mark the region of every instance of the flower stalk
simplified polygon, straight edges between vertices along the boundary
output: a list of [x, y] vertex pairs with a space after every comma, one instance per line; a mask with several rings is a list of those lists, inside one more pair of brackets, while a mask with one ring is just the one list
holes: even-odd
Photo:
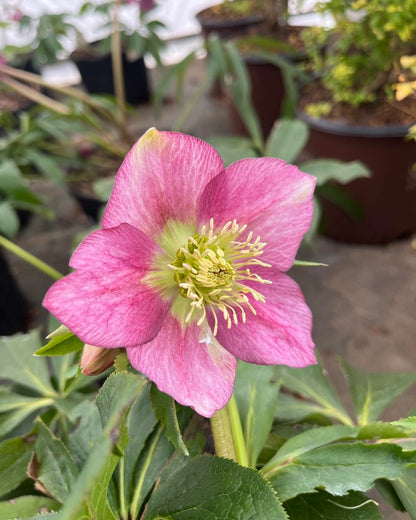
[[233, 394], [228, 404], [222, 409], [216, 412], [211, 419], [211, 428], [214, 441], [215, 451], [218, 456], [233, 460], [243, 466], [249, 466], [246, 447], [240, 418], [236, 402]]

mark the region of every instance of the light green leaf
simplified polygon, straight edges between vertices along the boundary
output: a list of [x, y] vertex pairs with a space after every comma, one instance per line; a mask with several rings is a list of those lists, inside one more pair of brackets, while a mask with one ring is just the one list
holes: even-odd
[[309, 137], [309, 128], [303, 121], [294, 119], [282, 119], [276, 121], [273, 127], [266, 143], [265, 156], [279, 158], [289, 163], [293, 163], [305, 145]]
[[29, 515], [35, 515], [40, 512], [45, 513], [45, 510], [51, 511], [52, 510], [57, 511], [60, 506], [59, 502], [49, 497], [35, 496], [21, 496], [11, 500], [0, 502], [0, 520], [5, 520], [25, 518]]
[[413, 520], [416, 520], [416, 466], [408, 469], [404, 472], [403, 476], [393, 482], [393, 486], [397, 493], [401, 501], [410, 515]]
[[17, 334], [13, 336], [5, 337], [0, 337], [0, 353], [2, 361], [0, 365], [0, 378], [6, 379], [20, 384], [46, 396], [55, 397], [56, 393], [50, 381], [47, 363], [46, 359], [37, 358], [33, 357], [34, 352], [40, 347], [39, 330], [34, 330], [27, 334]]
[[50, 406], [53, 402], [53, 400], [49, 398], [44, 398], [42, 399], [37, 399], [30, 403], [28, 403], [23, 407], [19, 407], [4, 413], [0, 414], [0, 436], [3, 436], [9, 433], [28, 417], [45, 406]]
[[379, 520], [383, 520], [376, 503], [363, 494], [358, 492], [351, 492], [347, 495], [342, 497], [335, 497], [323, 490], [319, 490], [312, 494], [299, 495], [299, 496], [286, 502], [285, 507], [291, 519], [296, 520]]
[[255, 467], [260, 452], [267, 438], [273, 423], [277, 402], [280, 384], [274, 379], [274, 367], [262, 366], [239, 362], [235, 386], [234, 390], [243, 426], [249, 465]]
[[343, 360], [342, 367], [347, 377], [357, 419], [360, 425], [364, 425], [370, 422], [374, 422], [391, 402], [408, 388], [412, 384], [416, 382], [416, 373], [386, 373], [370, 374], [355, 368]]
[[113, 187], [114, 183], [114, 177], [103, 178], [98, 180], [93, 183], [93, 189], [95, 194], [101, 201], [106, 202], [108, 201], [112, 192]]
[[66, 332], [68, 333], [61, 334], [54, 337], [45, 345], [36, 351], [35, 354], [37, 356], [58, 356], [67, 354], [81, 350], [84, 346], [84, 342], [79, 339], [71, 332]]
[[180, 429], [176, 412], [176, 406], [175, 402], [171, 397], [157, 389], [156, 385], [152, 384], [150, 393], [153, 409], [156, 419], [160, 421], [165, 428], [165, 433], [167, 437], [172, 443], [178, 451], [185, 455], [189, 455], [188, 450], [182, 438], [182, 434]]
[[25, 180], [16, 163], [10, 160], [5, 160], [0, 165], [0, 190], [6, 194], [8, 198], [17, 201], [25, 202], [27, 204], [36, 206], [43, 204], [38, 197], [32, 193]]
[[247, 138], [241, 137], [213, 136], [205, 140], [213, 146], [214, 146], [224, 161], [224, 166], [226, 167], [232, 163], [245, 158], [253, 158], [257, 157], [251, 140]]
[[11, 491], [27, 478], [27, 474], [26, 473], [31, 454], [32, 446], [33, 443], [28, 439], [20, 437], [11, 438], [0, 443], [0, 497], [3, 496]]
[[160, 485], [152, 495], [148, 504], [143, 520], [167, 519], [172, 520], [200, 520], [205, 517], [214, 520], [250, 520], [256, 518], [264, 520], [284, 520], [288, 518], [283, 508], [269, 485], [257, 471], [240, 466], [230, 460], [207, 456], [190, 459], [187, 465], [178, 471], [166, 481], [162, 480]]
[[292, 459], [276, 469], [274, 475], [268, 472], [267, 476], [277, 492], [281, 500], [285, 501], [300, 494], [313, 492], [315, 488], [320, 487], [334, 495], [343, 495], [351, 490], [364, 492], [371, 488], [376, 480], [380, 478], [386, 478], [393, 480], [401, 477], [408, 464], [416, 463], [416, 452], [405, 452], [397, 445], [386, 443], [369, 445], [358, 442], [353, 443], [344, 443], [320, 447]]
[[298, 394], [301, 394], [312, 399], [322, 408], [322, 413], [339, 421], [348, 425], [352, 425], [352, 421], [337, 397], [334, 389], [328, 378], [324, 375], [322, 366], [319, 364], [299, 369], [279, 366], [275, 367], [276, 373], [276, 377], [282, 378], [282, 384]]
[[331, 409], [329, 411], [327, 407], [323, 407], [314, 402], [307, 401], [282, 392], [280, 392], [278, 399], [278, 404], [275, 416], [276, 420], [280, 423], [297, 423], [302, 421], [307, 417], [311, 416], [322, 417], [330, 419], [333, 419], [333, 414]]
[[370, 177], [371, 174], [368, 168], [362, 163], [358, 161], [346, 162], [330, 159], [316, 159], [300, 164], [299, 169], [304, 172], [312, 175], [317, 178], [317, 185], [319, 186], [330, 180], [335, 180], [343, 184], [349, 183], [355, 179], [363, 177]]
[[9, 201], [2, 201], [0, 204], [0, 232], [5, 235], [9, 238], [14, 238], [19, 230], [20, 225], [18, 217], [15, 210]]
[[48, 492], [52, 496], [61, 502], [64, 502], [76, 480], [79, 473], [77, 468], [67, 448], [60, 439], [56, 438], [48, 427], [43, 423], [41, 419], [37, 419], [36, 424], [39, 432], [36, 444], [36, 453], [39, 463], [39, 467], [36, 475], [37, 479]]

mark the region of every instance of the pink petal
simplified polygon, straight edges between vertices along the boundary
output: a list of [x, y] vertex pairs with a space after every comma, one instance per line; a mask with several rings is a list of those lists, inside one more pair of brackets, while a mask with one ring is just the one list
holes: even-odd
[[315, 178], [299, 171], [296, 166], [289, 165], [279, 159], [263, 158], [259, 159], [245, 159], [232, 164], [210, 182], [207, 186], [201, 198], [198, 215], [198, 225], [207, 224], [212, 217], [216, 228], [235, 218], [239, 225], [248, 224], [248, 231], [253, 231], [254, 237], [260, 236], [262, 242], [267, 243], [262, 260], [285, 272], [292, 265], [298, 248], [303, 236], [310, 226], [313, 212], [313, 203], [312, 199], [315, 182]]
[[80, 245], [73, 255], [70, 265], [78, 270], [57, 282], [49, 290], [42, 304], [85, 343], [107, 348], [133, 346], [149, 341], [158, 333], [171, 302], [164, 300], [155, 290], [142, 283], [142, 278], [148, 273], [152, 258], [160, 249], [151, 239], [138, 230], [127, 224], [123, 224], [116, 228], [96, 231], [88, 236]]
[[256, 316], [249, 310], [245, 311], [247, 318], [246, 323], [239, 323], [227, 329], [226, 321], [218, 314], [218, 328], [217, 339], [223, 346], [239, 359], [251, 363], [268, 365], [275, 364], [287, 365], [293, 367], [303, 367], [317, 363], [313, 352], [314, 344], [311, 336], [312, 326], [312, 315], [297, 284], [285, 274], [271, 268], [263, 268], [260, 274], [264, 278], [272, 281], [273, 285], [259, 284], [252, 281], [251, 285], [265, 296], [265, 303], [251, 301], [256, 310]]
[[224, 167], [221, 158], [212, 146], [196, 138], [179, 133], [159, 132], [155, 129], [151, 129], [142, 136], [127, 155], [117, 174], [114, 188], [105, 212], [102, 223], [104, 228], [113, 227], [123, 223], [130, 223], [150, 236], [157, 237], [167, 222], [171, 219], [186, 223], [196, 223], [196, 210], [198, 201], [205, 186]]
[[137, 370], [143, 373], [156, 383], [160, 390], [170, 395], [181, 404], [192, 407], [202, 416], [210, 417], [218, 410], [224, 407], [231, 397], [234, 382], [237, 363], [236, 359], [219, 344], [211, 335], [208, 326], [205, 331], [195, 324], [190, 325], [183, 329], [178, 319], [169, 314], [161, 330], [154, 340], [144, 345], [127, 349], [127, 353], [131, 363]]

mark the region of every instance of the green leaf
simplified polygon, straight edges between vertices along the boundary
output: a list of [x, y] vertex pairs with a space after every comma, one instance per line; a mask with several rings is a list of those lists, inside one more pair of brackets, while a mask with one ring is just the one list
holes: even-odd
[[360, 431], [359, 426], [332, 425], [312, 429], [294, 436], [287, 440], [283, 446], [279, 449], [274, 457], [263, 467], [262, 472], [267, 476], [268, 473], [280, 465], [284, 465], [286, 461], [290, 460], [321, 446], [343, 439], [355, 439]]
[[45, 345], [36, 351], [35, 354], [37, 356], [58, 356], [68, 354], [72, 352], [76, 352], [82, 349], [85, 343], [79, 339], [71, 332], [67, 332], [62, 334], [61, 334], [54, 337]]
[[386, 479], [380, 479], [375, 482], [375, 487], [378, 492], [387, 503], [391, 505], [395, 509], [404, 512], [405, 508], [399, 497], [396, 492], [392, 482]]
[[416, 466], [408, 469], [404, 472], [403, 476], [396, 480], [392, 483], [394, 488], [403, 504], [413, 520], [416, 520]]
[[112, 374], [105, 382], [97, 398], [97, 403], [104, 428], [99, 438], [92, 448], [90, 454], [59, 515], [59, 520], [77, 520], [88, 502], [90, 507], [94, 510], [99, 508], [99, 501], [103, 495], [103, 483], [108, 481], [109, 471], [109, 466], [114, 464], [114, 452], [127, 411], [144, 388], [147, 381], [143, 378], [127, 372], [126, 373]]
[[302, 120], [281, 119], [276, 121], [273, 127], [266, 143], [265, 156], [276, 157], [290, 163], [294, 162], [297, 157], [304, 147], [309, 137], [309, 128]]
[[30, 388], [43, 395], [54, 397], [56, 393], [50, 381], [47, 360], [33, 357], [34, 352], [40, 347], [39, 330], [34, 330], [27, 334], [17, 334], [13, 336], [5, 337], [0, 337], [0, 353], [2, 361], [0, 365], [0, 378], [6, 379]]
[[283, 508], [269, 485], [257, 471], [240, 466], [229, 460], [208, 456], [203, 456], [190, 460], [186, 466], [178, 471], [166, 481], [162, 480], [160, 485], [152, 495], [148, 504], [143, 520], [167, 519], [172, 520], [200, 520], [205, 517], [214, 520], [247, 520], [257, 518], [264, 520], [284, 520], [288, 518]]
[[93, 183], [93, 188], [94, 192], [98, 199], [104, 202], [108, 201], [112, 192], [114, 183], [114, 177], [103, 178], [98, 180]]
[[343, 423], [348, 425], [352, 425], [351, 419], [338, 399], [334, 390], [328, 378], [324, 375], [322, 366], [319, 364], [299, 369], [284, 367], [275, 367], [276, 373], [276, 377], [282, 378], [282, 384], [286, 387], [298, 394], [301, 394], [312, 399], [321, 407], [323, 413], [328, 416], [338, 420]]
[[71, 455], [78, 468], [81, 469], [90, 454], [92, 447], [98, 439], [102, 431], [101, 423], [99, 413], [95, 403], [88, 401], [82, 401], [73, 412], [73, 416], [80, 418], [78, 426], [69, 436], [69, 447]]
[[[319, 198], [325, 199], [337, 206], [354, 221], [359, 222], [363, 217], [363, 209], [359, 202], [337, 183], [329, 182], [322, 185], [316, 186], [315, 193]], [[325, 222], [325, 211], [324, 213], [324, 224]]]
[[391, 480], [400, 478], [409, 463], [416, 463], [416, 452], [406, 452], [396, 445], [386, 443], [370, 445], [358, 442], [354, 443], [344, 443], [320, 447], [292, 459], [275, 470], [274, 476], [268, 471], [267, 476], [283, 501], [303, 493], [313, 492], [318, 486], [335, 495], [343, 495], [351, 490], [364, 492], [371, 488], [376, 480], [380, 478], [387, 478]]
[[39, 399], [29, 404], [29, 403], [24, 407], [18, 408], [2, 414], [0, 416], [0, 436], [3, 436], [11, 432], [21, 423], [35, 412], [45, 406], [52, 404], [52, 399], [46, 398], [42, 399]]
[[12, 519], [25, 518], [29, 515], [35, 515], [40, 512], [45, 513], [45, 510], [58, 510], [60, 506], [59, 502], [49, 497], [35, 496], [21, 496], [9, 501], [0, 502], [0, 520], [8, 520]]
[[39, 172], [43, 174], [45, 177], [60, 183], [64, 183], [64, 173], [57, 161], [53, 159], [48, 155], [37, 150], [33, 148], [29, 148], [25, 150], [25, 155], [29, 161], [33, 163]]
[[296, 520], [380, 520], [384, 520], [375, 502], [369, 499], [364, 494], [357, 492], [351, 492], [347, 495], [342, 497], [335, 497], [323, 490], [319, 490], [312, 494], [304, 494], [285, 502], [285, 507], [291, 519]]
[[253, 365], [247, 363], [239, 362], [235, 386], [234, 390], [243, 426], [249, 465], [255, 467], [260, 452], [269, 434], [274, 418], [279, 390], [279, 384], [274, 378], [274, 367]]
[[41, 419], [37, 419], [36, 424], [39, 432], [36, 444], [36, 455], [39, 462], [39, 467], [37, 471], [36, 479], [48, 492], [52, 496], [61, 502], [66, 499], [79, 473], [77, 468], [67, 448], [60, 439], [56, 438], [48, 427], [43, 423]]
[[17, 438], [8, 439], [0, 443], [0, 497], [10, 492], [27, 478], [27, 468], [30, 458], [33, 443], [28, 439], [20, 437], [15, 437]]
[[9, 238], [14, 238], [19, 230], [20, 224], [17, 214], [15, 210], [9, 201], [2, 201], [0, 204], [0, 232]]
[[276, 420], [280, 423], [298, 423], [310, 416], [314, 416], [316, 417], [321, 416], [325, 418], [333, 419], [333, 415], [332, 411], [328, 411], [328, 408], [322, 407], [316, 403], [297, 398], [282, 392], [280, 392], [278, 399], [278, 404], [275, 416]]
[[348, 380], [356, 416], [359, 424], [362, 425], [375, 421], [390, 403], [407, 389], [412, 384], [416, 382], [416, 373], [387, 373], [369, 374], [355, 368], [343, 360], [342, 367]]
[[165, 428], [165, 432], [167, 437], [177, 450], [185, 455], [189, 455], [188, 450], [182, 438], [182, 434], [180, 429], [176, 412], [176, 407], [175, 402], [171, 397], [157, 389], [156, 385], [152, 384], [150, 393], [153, 409], [156, 419], [160, 421]]
[[253, 144], [251, 140], [243, 137], [213, 136], [205, 140], [213, 146], [214, 146], [222, 158], [224, 162], [225, 167], [238, 160], [245, 158], [253, 158], [257, 156], [253, 148]]
[[330, 159], [315, 159], [304, 163], [299, 166], [299, 169], [304, 172], [312, 175], [317, 178], [317, 185], [320, 186], [331, 180], [337, 181], [343, 184], [349, 183], [355, 179], [365, 177], [370, 177], [371, 174], [368, 168], [362, 163], [358, 161], [346, 162]]

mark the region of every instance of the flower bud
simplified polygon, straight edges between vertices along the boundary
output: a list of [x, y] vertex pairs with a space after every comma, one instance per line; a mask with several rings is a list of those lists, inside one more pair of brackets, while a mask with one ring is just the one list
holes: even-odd
[[120, 348], [106, 348], [98, 347], [93, 345], [85, 344], [82, 355], [80, 364], [83, 375], [98, 375], [111, 367], [117, 355], [121, 353], [124, 349]]

